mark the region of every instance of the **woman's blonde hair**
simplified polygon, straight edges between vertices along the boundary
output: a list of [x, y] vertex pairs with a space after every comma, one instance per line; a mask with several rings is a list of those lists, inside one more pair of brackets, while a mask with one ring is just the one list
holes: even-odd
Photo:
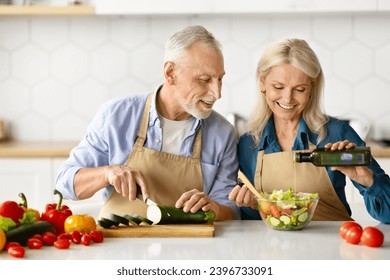
[[311, 97], [306, 107], [302, 113], [304, 119], [310, 130], [318, 135], [317, 143], [324, 139], [327, 132], [325, 124], [327, 123], [328, 117], [324, 112], [321, 105], [324, 83], [324, 78], [321, 66], [316, 55], [306, 41], [292, 38], [284, 40], [271, 45], [267, 48], [259, 61], [257, 68], [257, 73], [259, 96], [255, 110], [252, 112], [247, 125], [248, 132], [254, 139], [257, 145], [261, 138], [264, 129], [268, 121], [272, 115], [272, 112], [266, 101], [265, 96], [261, 91], [261, 87], [260, 83], [261, 79], [266, 77], [271, 69], [275, 66], [288, 64], [295, 67], [310, 77], [312, 82]]

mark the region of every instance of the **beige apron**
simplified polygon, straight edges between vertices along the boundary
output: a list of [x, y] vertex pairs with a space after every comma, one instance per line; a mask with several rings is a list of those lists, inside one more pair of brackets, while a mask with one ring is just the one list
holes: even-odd
[[[148, 127], [150, 106], [153, 94], [150, 94], [145, 105], [142, 121], [138, 136], [132, 151], [125, 164], [129, 167], [140, 170], [147, 182], [150, 195], [150, 199], [160, 205], [174, 206], [176, 202], [183, 193], [193, 189], [203, 190], [203, 179], [200, 160], [202, 131], [200, 127], [198, 131], [194, 143], [192, 157], [186, 157], [158, 151], [144, 147]], [[132, 201], [114, 191], [104, 204], [100, 212], [99, 217], [107, 217], [109, 213], [122, 214], [138, 214], [146, 217], [147, 205], [139, 199]]]
[[[343, 204], [338, 197], [331, 182], [325, 167], [317, 167], [311, 163], [295, 163], [293, 160], [294, 153], [299, 151], [285, 151], [276, 153], [266, 154], [262, 151], [259, 151], [257, 159], [257, 163], [255, 175], [255, 185], [257, 190], [263, 192], [271, 192], [275, 189], [280, 189], [287, 190], [292, 187], [298, 192], [305, 192], [318, 193], [320, 198], [312, 220], [332, 220], [341, 221], [352, 220]], [[315, 148], [311, 144], [310, 149]]]

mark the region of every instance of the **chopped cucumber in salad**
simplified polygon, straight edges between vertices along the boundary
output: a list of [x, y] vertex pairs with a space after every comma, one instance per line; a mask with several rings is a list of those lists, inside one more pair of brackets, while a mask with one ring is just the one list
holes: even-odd
[[261, 198], [259, 200], [260, 211], [264, 220], [271, 228], [283, 230], [297, 230], [301, 229], [309, 222], [317, 203], [319, 197], [317, 193], [296, 193], [293, 188], [286, 191], [280, 190], [274, 190], [271, 194], [263, 193]]

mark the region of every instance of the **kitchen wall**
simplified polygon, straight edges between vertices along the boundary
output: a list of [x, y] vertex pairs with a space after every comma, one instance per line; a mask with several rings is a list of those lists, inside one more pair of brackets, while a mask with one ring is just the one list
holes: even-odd
[[257, 93], [255, 76], [256, 64], [264, 48], [268, 43], [287, 37], [299, 37], [307, 40], [317, 53], [322, 64], [326, 79], [324, 106], [328, 114], [344, 117], [351, 115], [367, 120], [371, 126], [370, 134], [371, 138], [390, 138], [390, 76], [388, 68], [390, 64], [390, 16], [384, 13], [324, 14], [318, 13], [312, 16], [303, 14], [242, 15], [122, 16], [45, 17], [41, 16], [22, 16], [0, 17], [0, 117], [6, 120], [13, 138], [19, 140], [63, 140], [78, 141], [83, 135], [89, 122], [101, 104], [109, 99], [151, 91], [162, 82], [162, 60], [164, 43], [171, 34], [187, 25], [203, 24], [220, 39], [224, 47], [226, 75], [224, 79], [222, 99], [217, 102], [215, 109], [226, 116], [232, 112], [247, 117], [252, 109]]

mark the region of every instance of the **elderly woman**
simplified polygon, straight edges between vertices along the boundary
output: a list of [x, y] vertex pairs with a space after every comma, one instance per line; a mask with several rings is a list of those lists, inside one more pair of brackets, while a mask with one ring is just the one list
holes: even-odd
[[[363, 197], [368, 212], [373, 218], [385, 223], [390, 223], [390, 179], [373, 158], [369, 166], [318, 167], [310, 163], [293, 163], [294, 152], [312, 150], [317, 147], [324, 147], [331, 150], [351, 149], [357, 146], [365, 146], [365, 143], [347, 122], [326, 115], [322, 109], [321, 103], [324, 81], [322, 69], [317, 57], [306, 41], [298, 39], [288, 39], [269, 46], [258, 63], [257, 74], [259, 82], [259, 101], [248, 123], [248, 131], [240, 139], [238, 147], [240, 169], [256, 187], [258, 191], [269, 192], [275, 189], [288, 189], [292, 187], [298, 191], [319, 193], [320, 199], [313, 220], [351, 220], [351, 210], [345, 196], [346, 175], [350, 179]], [[242, 219], [260, 219], [256, 201], [247, 187], [237, 185], [228, 197], [241, 207]]]

